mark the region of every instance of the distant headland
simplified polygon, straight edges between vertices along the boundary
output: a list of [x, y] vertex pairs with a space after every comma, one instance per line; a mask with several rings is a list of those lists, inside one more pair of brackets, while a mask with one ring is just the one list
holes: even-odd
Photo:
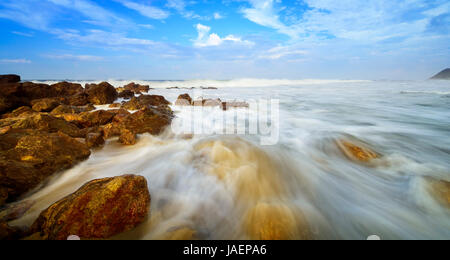
[[429, 79], [437, 80], [435, 79], [446, 80], [450, 80], [450, 68], [446, 68], [448, 69], [445, 69], [437, 74], [431, 78]]

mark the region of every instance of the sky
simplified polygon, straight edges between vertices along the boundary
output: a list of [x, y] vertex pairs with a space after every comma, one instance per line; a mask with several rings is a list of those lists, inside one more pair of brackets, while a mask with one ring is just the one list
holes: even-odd
[[218, 0], [0, 0], [0, 74], [12, 73], [19, 74], [25, 79], [137, 79], [146, 80], [266, 78], [289, 79], [425, 79], [450, 66], [450, 0]]

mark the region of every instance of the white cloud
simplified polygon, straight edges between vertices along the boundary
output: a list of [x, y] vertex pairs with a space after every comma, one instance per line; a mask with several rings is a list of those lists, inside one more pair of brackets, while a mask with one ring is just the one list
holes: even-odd
[[22, 64], [30, 64], [31, 62], [30, 60], [24, 59], [1, 59], [0, 61], [1, 63], [5, 63]]
[[308, 54], [308, 52], [304, 50], [298, 49], [293, 46], [279, 46], [272, 48], [265, 52], [258, 57], [261, 59], [267, 59], [276, 60], [284, 57], [291, 56], [303, 56], [307, 54]]
[[194, 42], [194, 46], [197, 47], [201, 47], [218, 46], [223, 44], [227, 42], [233, 43], [237, 43], [243, 45], [254, 45], [254, 43], [246, 40], [242, 40], [242, 39], [233, 35], [229, 35], [223, 38], [221, 38], [218, 34], [214, 33], [210, 34], [211, 28], [207, 26], [201, 24], [197, 24], [196, 27], [198, 33], [198, 37], [197, 38]]
[[103, 57], [87, 55], [77, 55], [67, 54], [64, 54], [60, 55], [44, 55], [45, 57], [53, 59], [69, 60], [84, 61], [100, 61], [104, 59]]
[[15, 31], [14, 31], [11, 33], [21, 36], [28, 37], [32, 37], [35, 35], [32, 33], [27, 33]]
[[215, 20], [216, 19], [217, 20], [225, 18], [218, 12], [215, 12], [213, 16]]
[[74, 30], [56, 30], [52, 32], [59, 38], [71, 43], [99, 44], [102, 46], [150, 46], [156, 44], [153, 41], [145, 39], [133, 38], [127, 37], [123, 34], [119, 33], [113, 33], [100, 30], [89, 30], [86, 34], [82, 34], [78, 31]]
[[169, 17], [170, 13], [156, 7], [151, 6], [148, 4], [142, 4], [131, 1], [125, 0], [115, 0], [123, 5], [128, 8], [136, 11], [142, 15], [149, 18], [154, 19], [165, 19]]

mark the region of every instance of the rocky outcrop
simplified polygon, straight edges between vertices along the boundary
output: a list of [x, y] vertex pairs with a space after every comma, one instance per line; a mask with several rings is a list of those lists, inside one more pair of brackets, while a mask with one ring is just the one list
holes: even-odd
[[190, 94], [181, 94], [177, 99], [175, 103], [175, 105], [180, 106], [189, 106], [193, 104], [193, 100], [192, 99], [189, 95]]
[[9, 75], [0, 75], [0, 84], [11, 83], [17, 83], [21, 81], [21, 80], [20, 76], [11, 74]]
[[85, 89], [88, 96], [88, 99], [92, 104], [97, 105], [111, 104], [112, 103], [117, 99], [118, 95], [117, 91], [116, 90], [113, 86], [106, 82], [103, 82], [99, 84], [86, 84]]
[[132, 229], [145, 220], [150, 210], [150, 196], [146, 180], [143, 176], [129, 175], [123, 176], [94, 180], [86, 184], [72, 194], [55, 203], [42, 212], [31, 228], [33, 232], [39, 232], [42, 239], [57, 240], [66, 240], [69, 235], [76, 235], [83, 239], [104, 239]]
[[162, 106], [167, 106], [171, 103], [162, 96], [154, 95], [142, 95], [138, 97], [134, 97], [129, 101], [123, 104], [122, 107], [123, 109], [132, 110], [138, 110], [149, 107]]
[[8, 118], [21, 117], [26, 117], [38, 113], [31, 108], [27, 106], [22, 106], [9, 113], [3, 114], [1, 118], [4, 119]]
[[445, 69], [437, 74], [430, 79], [437, 80], [450, 80], [450, 68], [446, 68], [448, 69]]
[[95, 108], [93, 105], [79, 106], [61, 105], [57, 107], [50, 113], [50, 114], [54, 116], [60, 116], [66, 114], [77, 114], [90, 111], [95, 110]]
[[61, 82], [51, 85], [51, 87], [56, 93], [56, 97], [66, 97], [73, 96], [79, 94], [84, 93], [84, 91], [83, 87], [79, 84], [75, 83], [64, 82]]
[[28, 129], [12, 129], [0, 136], [1, 149], [0, 154], [0, 190], [7, 191], [8, 201], [15, 198], [34, 188], [49, 176], [57, 172], [71, 167], [75, 164], [88, 158], [90, 154], [89, 148], [84, 144], [79, 142], [75, 139], [61, 132], [51, 133]]
[[143, 92], [147, 94], [150, 89], [151, 88], [147, 85], [140, 85], [133, 82], [129, 84], [124, 86], [123, 89], [131, 91], [137, 94], [139, 94]]
[[136, 134], [127, 129], [123, 129], [120, 134], [119, 138], [119, 142], [125, 145], [132, 145], [136, 144]]

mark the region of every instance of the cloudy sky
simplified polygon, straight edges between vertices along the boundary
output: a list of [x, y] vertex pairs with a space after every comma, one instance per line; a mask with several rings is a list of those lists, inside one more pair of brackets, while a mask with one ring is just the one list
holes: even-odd
[[16, 73], [27, 79], [185, 79], [279, 78], [298, 79], [307, 78], [346, 79], [425, 79], [446, 67], [450, 67], [450, 0], [219, 0], [0, 0], [0, 73]]

